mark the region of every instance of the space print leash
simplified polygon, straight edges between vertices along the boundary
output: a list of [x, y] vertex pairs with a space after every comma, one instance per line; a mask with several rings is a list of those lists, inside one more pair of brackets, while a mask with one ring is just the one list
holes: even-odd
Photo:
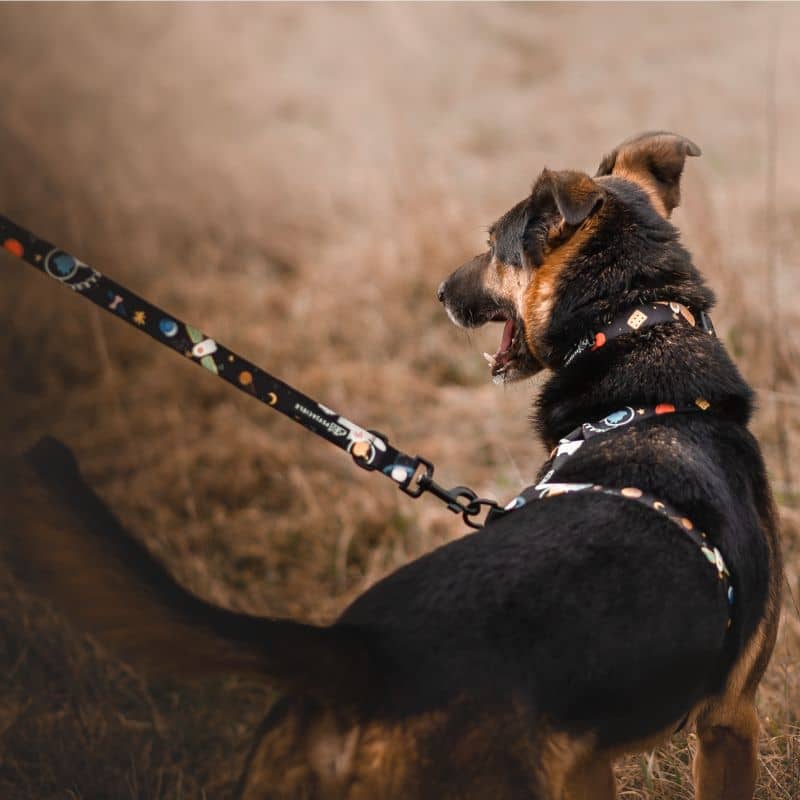
[[67, 252], [38, 237], [6, 217], [0, 215], [0, 243], [5, 251], [19, 258], [95, 304], [210, 372], [350, 454], [358, 466], [369, 471], [378, 471], [389, 478], [405, 493], [415, 498], [427, 491], [444, 502], [451, 511], [462, 514], [464, 521], [473, 528], [483, 527], [477, 519], [484, 507], [497, 508], [496, 502], [478, 497], [474, 491], [461, 485], [448, 490], [433, 480], [434, 465], [421, 456], [411, 456], [392, 446], [383, 434], [363, 428], [273, 376], [194, 327], [150, 303]]

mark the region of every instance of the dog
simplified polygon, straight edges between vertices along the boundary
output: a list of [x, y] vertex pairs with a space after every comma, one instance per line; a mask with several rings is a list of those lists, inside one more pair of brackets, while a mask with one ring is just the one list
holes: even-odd
[[501, 346], [488, 359], [495, 382], [519, 381], [547, 368], [552, 373], [535, 402], [535, 430], [553, 453], [533, 485], [483, 526], [397, 570], [360, 595], [330, 627], [252, 616], [219, 608], [186, 592], [126, 529], [83, 480], [71, 452], [54, 440], [44, 440], [3, 476], [0, 548], [21, 580], [50, 598], [83, 629], [134, 663], [183, 675], [243, 672], [283, 689], [258, 732], [240, 785], [240, 798], [377, 799], [612, 800], [616, 795], [612, 763], [619, 755], [651, 748], [684, 725], [696, 728], [699, 743], [693, 769], [697, 800], [750, 800], [756, 782], [758, 721], [753, 699], [775, 643], [780, 603], [781, 567], [774, 507], [759, 447], [747, 427], [753, 396], [707, 320], [714, 299], [668, 218], [679, 201], [683, 163], [700, 149], [684, 137], [659, 131], [629, 139], [603, 158], [596, 175], [544, 169], [525, 198], [490, 227], [487, 250], [455, 271], [438, 288], [438, 298], [455, 324], [468, 328], [502, 322]]

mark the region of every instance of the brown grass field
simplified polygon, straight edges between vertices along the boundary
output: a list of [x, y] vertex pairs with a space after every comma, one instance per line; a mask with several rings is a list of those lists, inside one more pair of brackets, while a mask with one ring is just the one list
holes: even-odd
[[[688, 163], [676, 223], [720, 297], [714, 323], [760, 397], [754, 428], [763, 446], [781, 508], [787, 591], [778, 645], [758, 698], [763, 726], [759, 800], [800, 798], [800, 481], [793, 455], [800, 443], [800, 311], [800, 105], [796, 102], [798, 5], [451, 5], [0, 5], [0, 11], [0, 213], [5, 213], [356, 421], [387, 433], [400, 448], [432, 458], [444, 483], [465, 483], [488, 495], [506, 499], [530, 481], [544, 455], [527, 422], [535, 382], [501, 389], [491, 384], [481, 352], [496, 345], [497, 329], [466, 336], [451, 325], [434, 297], [438, 281], [482, 246], [486, 226], [525, 194], [541, 167], [594, 169], [603, 153], [632, 133], [652, 128], [672, 129], [701, 143], [705, 156]], [[384, 573], [464, 531], [459, 520], [430, 499], [411, 501], [385, 481], [354, 468], [346, 456], [5, 255], [0, 258], [0, 445], [3, 453], [21, 451], [47, 432], [73, 446], [89, 481], [185, 585], [206, 598], [239, 609], [324, 622]], [[255, 727], [274, 697], [266, 688], [234, 677], [218, 682], [149, 681], [72, 630], [54, 610], [5, 578], [0, 584], [0, 799], [229, 798]], [[621, 798], [690, 799], [692, 734], [663, 749], [619, 763]]]

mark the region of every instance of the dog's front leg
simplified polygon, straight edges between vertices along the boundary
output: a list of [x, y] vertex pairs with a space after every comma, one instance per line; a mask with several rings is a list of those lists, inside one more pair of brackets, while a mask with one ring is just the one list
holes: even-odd
[[742, 696], [736, 704], [723, 709], [712, 709], [697, 720], [697, 732], [699, 744], [693, 767], [696, 796], [696, 800], [752, 800], [755, 789], [758, 767], [757, 761], [759, 724], [753, 698]]

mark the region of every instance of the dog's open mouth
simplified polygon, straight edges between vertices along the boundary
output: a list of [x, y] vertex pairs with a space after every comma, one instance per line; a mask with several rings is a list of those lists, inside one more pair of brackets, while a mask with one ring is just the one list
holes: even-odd
[[504, 314], [499, 314], [490, 321], [504, 323], [502, 334], [499, 347], [495, 354], [484, 353], [484, 356], [489, 364], [493, 378], [502, 380], [515, 359], [515, 350], [518, 342], [521, 326], [514, 318], [507, 318]]

